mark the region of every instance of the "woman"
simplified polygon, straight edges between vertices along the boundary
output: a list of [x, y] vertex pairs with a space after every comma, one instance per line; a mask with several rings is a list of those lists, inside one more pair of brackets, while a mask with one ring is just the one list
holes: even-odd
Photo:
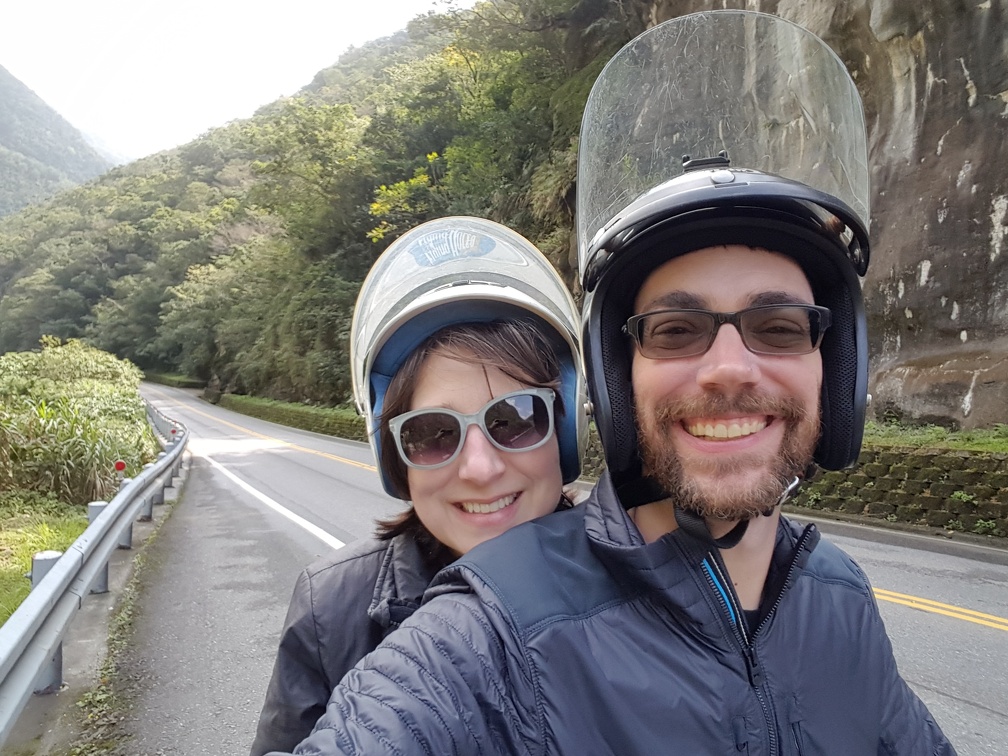
[[251, 756], [274, 750], [289, 751], [310, 733], [340, 678], [418, 607], [423, 592], [437, 571], [468, 550], [514, 526], [570, 505], [561, 488], [578, 477], [587, 427], [584, 390], [577, 345], [577, 314], [570, 295], [549, 262], [523, 237], [493, 222], [456, 216], [422, 224], [393, 243], [372, 268], [358, 296], [351, 332], [352, 381], [358, 409], [365, 417], [385, 491], [411, 504], [396, 518], [379, 523], [376, 540], [353, 544], [305, 570], [297, 580]]

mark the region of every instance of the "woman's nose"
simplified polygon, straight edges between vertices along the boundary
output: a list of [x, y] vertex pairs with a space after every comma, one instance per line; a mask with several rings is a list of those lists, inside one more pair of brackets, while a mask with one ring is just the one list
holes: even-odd
[[491, 480], [503, 473], [505, 469], [504, 453], [491, 443], [480, 428], [474, 425], [469, 427], [459, 457], [459, 477], [466, 480], [477, 482]]

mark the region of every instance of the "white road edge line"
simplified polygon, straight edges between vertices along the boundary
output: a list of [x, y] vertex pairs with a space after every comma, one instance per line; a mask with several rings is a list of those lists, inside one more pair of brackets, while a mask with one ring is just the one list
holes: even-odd
[[242, 480], [219, 463], [206, 455], [198, 455], [209, 462], [213, 467], [222, 473], [245, 491], [267, 506], [321, 540], [335, 550], [344, 547], [346, 544], [312, 523], [290, 511], [272, 499]]

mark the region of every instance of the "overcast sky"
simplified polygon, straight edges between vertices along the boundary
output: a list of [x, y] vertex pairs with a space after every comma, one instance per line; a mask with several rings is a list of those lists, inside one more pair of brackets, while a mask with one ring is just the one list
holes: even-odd
[[5, 4], [0, 19], [0, 64], [62, 115], [66, 120], [113, 153], [132, 159], [184, 143], [215, 126], [251, 115], [259, 106], [293, 93], [310, 82], [316, 72], [334, 63], [345, 49], [399, 31], [415, 16], [435, 9], [435, 0], [45, 0], [14, 0]]

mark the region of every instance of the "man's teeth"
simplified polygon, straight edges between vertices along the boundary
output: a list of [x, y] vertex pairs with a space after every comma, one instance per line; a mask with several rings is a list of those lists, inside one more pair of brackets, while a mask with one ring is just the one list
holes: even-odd
[[517, 499], [517, 494], [512, 494], [489, 503], [478, 503], [464, 502], [459, 505], [465, 512], [470, 513], [487, 514], [498, 511], [512, 504]]
[[753, 434], [762, 430], [767, 426], [766, 420], [760, 420], [724, 423], [706, 423], [700, 422], [688, 425], [687, 429], [690, 434], [697, 437], [704, 437], [720, 439], [736, 438]]

